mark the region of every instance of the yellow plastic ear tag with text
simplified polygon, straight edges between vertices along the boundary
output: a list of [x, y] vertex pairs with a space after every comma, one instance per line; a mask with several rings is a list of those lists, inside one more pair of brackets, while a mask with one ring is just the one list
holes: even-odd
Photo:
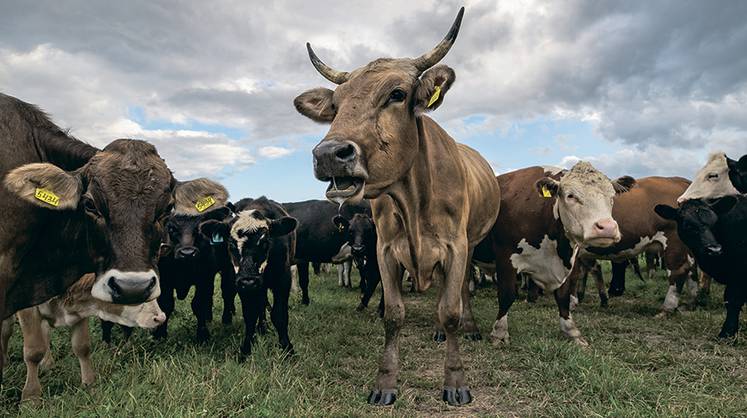
[[547, 188], [547, 186], [542, 186], [541, 190], [543, 198], [548, 198], [552, 197], [551, 193], [550, 192]]
[[439, 98], [440, 97], [441, 87], [439, 86], [435, 86], [435, 90], [429, 101], [427, 105], [427, 108], [431, 107]]
[[52, 206], [58, 207], [60, 202], [60, 197], [51, 191], [46, 189], [40, 188], [36, 188], [34, 196], [35, 198]]
[[195, 205], [196, 210], [201, 213], [211, 207], [216, 203], [215, 199], [211, 196], [208, 196], [198, 200]]

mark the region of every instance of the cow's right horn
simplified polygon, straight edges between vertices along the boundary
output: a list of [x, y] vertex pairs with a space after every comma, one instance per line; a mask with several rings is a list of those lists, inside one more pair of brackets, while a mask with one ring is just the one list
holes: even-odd
[[440, 43], [430, 51], [413, 60], [413, 64], [418, 70], [422, 72], [433, 66], [443, 59], [453, 45], [459, 31], [464, 12], [464, 7], [461, 7], [449, 31]]
[[313, 50], [309, 42], [306, 43], [307, 48], [310, 59], [313, 65], [321, 75], [322, 75], [327, 79], [332, 82], [339, 85], [347, 81], [349, 76], [349, 72], [343, 72], [332, 69], [319, 59]]

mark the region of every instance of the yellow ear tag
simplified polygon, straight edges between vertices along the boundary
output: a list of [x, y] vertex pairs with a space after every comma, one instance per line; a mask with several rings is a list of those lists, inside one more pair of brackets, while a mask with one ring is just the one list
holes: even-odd
[[51, 191], [41, 188], [36, 188], [35, 191], [34, 197], [39, 200], [48, 204], [55, 207], [58, 207], [60, 202], [60, 197]]
[[441, 88], [440, 86], [435, 86], [435, 90], [429, 101], [427, 105], [427, 108], [429, 108], [437, 101], [440, 96]]
[[550, 192], [547, 188], [547, 186], [542, 186], [541, 190], [543, 198], [548, 198], [552, 197], [551, 193]]
[[216, 203], [215, 199], [211, 196], [208, 196], [198, 200], [195, 205], [196, 210], [201, 213], [211, 207]]

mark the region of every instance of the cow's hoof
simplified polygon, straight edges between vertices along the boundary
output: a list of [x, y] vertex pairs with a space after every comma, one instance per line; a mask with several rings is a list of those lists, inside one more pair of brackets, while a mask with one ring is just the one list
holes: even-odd
[[310, 299], [307, 297], [303, 297], [302, 300], [302, 304], [308, 306], [310, 303]]
[[447, 341], [446, 340], [446, 335], [444, 331], [442, 330], [437, 330], [433, 332], [433, 337], [432, 337], [434, 341], [439, 343]]
[[654, 316], [654, 318], [659, 319], [665, 319], [674, 314], [677, 311], [672, 311], [662, 310]]
[[449, 387], [444, 387], [442, 394], [442, 400], [452, 406], [457, 406], [464, 405], [469, 403], [473, 400], [472, 396], [468, 387], [464, 386], [459, 388]]
[[381, 406], [385, 406], [392, 405], [396, 401], [397, 395], [397, 389], [387, 389], [381, 390], [375, 389], [370, 392], [368, 399], [368, 403], [372, 405]]
[[471, 341], [478, 341], [482, 340], [482, 336], [480, 332], [479, 331], [475, 331], [475, 332], [466, 333], [464, 334], [464, 338]]
[[256, 330], [257, 334], [262, 335], [266, 335], [268, 331], [266, 323], [262, 322], [258, 324]]
[[365, 310], [366, 308], [367, 307], [362, 304], [360, 304], [354, 309], [358, 312], [361, 312]]
[[604, 298], [600, 300], [600, 307], [603, 308], [607, 308], [609, 307], [609, 303], [607, 298]]
[[153, 339], [157, 340], [161, 340], [166, 338], [167, 336], [167, 332], [165, 329], [161, 328], [157, 328], [156, 330], [152, 332], [152, 335]]
[[734, 338], [737, 334], [737, 330], [735, 328], [734, 330], [728, 329], [722, 329], [718, 335], [718, 339], [723, 340]]
[[588, 342], [585, 338], [581, 337], [575, 337], [577, 338], [573, 338], [573, 342], [578, 346], [584, 348], [590, 347]]
[[229, 314], [223, 314], [221, 320], [223, 325], [230, 325], [232, 322], [232, 316], [229, 312]]
[[623, 295], [624, 293], [624, 289], [614, 288], [610, 288], [607, 293], [609, 297], [618, 297]]
[[206, 329], [198, 329], [196, 335], [196, 339], [198, 343], [202, 343], [207, 342], [210, 338], [210, 334], [208, 330]]

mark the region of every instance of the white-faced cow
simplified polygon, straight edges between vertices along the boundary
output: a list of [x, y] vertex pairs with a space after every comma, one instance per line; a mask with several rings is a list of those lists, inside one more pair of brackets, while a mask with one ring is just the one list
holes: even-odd
[[[72, 350], [79, 360], [82, 385], [89, 385], [93, 383], [95, 376], [90, 354], [89, 317], [95, 316], [107, 321], [112, 321], [128, 327], [153, 328], [163, 323], [167, 319], [155, 300], [137, 305], [120, 305], [101, 301], [92, 297], [91, 292], [96, 280], [95, 274], [87, 274], [68, 288], [64, 294], [53, 298], [42, 304], [21, 310], [16, 314], [22, 329], [23, 339], [23, 355], [27, 370], [27, 377], [22, 393], [22, 401], [38, 398], [41, 394], [41, 387], [39, 379], [39, 367], [50, 367], [52, 360], [50, 345], [50, 327], [71, 327], [71, 340]], [[2, 344], [4, 348], [3, 356], [7, 358], [8, 340], [11, 336], [13, 321], [12, 317], [4, 321], [2, 337]]]
[[[507, 173], [497, 177], [501, 190], [501, 211], [489, 237], [486, 241], [492, 245], [493, 254], [488, 255], [484, 250], [475, 255], [482, 266], [494, 261], [498, 284], [499, 311], [491, 333], [493, 344], [507, 343], [509, 339], [507, 314], [516, 296], [516, 283], [517, 273], [527, 274], [544, 292], [554, 292], [560, 315], [560, 328], [565, 335], [581, 345], [587, 345], [570, 314], [571, 283], [567, 280], [579, 249], [592, 245], [601, 247], [613, 245], [621, 239], [619, 228], [612, 215], [613, 197], [629, 188], [632, 179], [624, 177], [613, 182], [587, 162], [579, 162], [570, 171], [552, 174], [541, 167], [531, 167]], [[486, 242], [480, 248], [486, 248]]]
[[4, 151], [0, 160], [0, 211], [3, 215], [0, 225], [0, 317], [6, 318], [21, 309], [41, 303], [59, 294], [86, 273], [96, 272], [96, 281], [92, 288], [92, 296], [106, 302], [133, 304], [155, 299], [160, 293], [156, 261], [162, 234], [163, 222], [173, 207], [173, 195], [177, 185], [171, 173], [152, 145], [140, 140], [118, 139], [100, 150], [67, 135], [36, 107], [5, 95], [0, 95], [0, 143]]
[[463, 15], [462, 9], [444, 40], [432, 50], [417, 58], [378, 59], [351, 72], [336, 71], [321, 62], [307, 43], [307, 47], [313, 66], [327, 79], [338, 85], [334, 91], [324, 88], [310, 90], [295, 98], [294, 105], [299, 112], [315, 121], [332, 123], [327, 135], [313, 150], [315, 177], [330, 184], [326, 193], [328, 199], [340, 202], [365, 198], [370, 199], [378, 237], [377, 250], [385, 301], [385, 346], [375, 387], [369, 397], [370, 404], [387, 405], [395, 402], [399, 367], [399, 336], [405, 314], [400, 288], [403, 266], [410, 272], [419, 291], [426, 291], [434, 279], [441, 282], [438, 310], [439, 321], [446, 330], [447, 348], [442, 399], [453, 406], [471, 402], [472, 396], [466, 383], [456, 334], [462, 319], [472, 250], [490, 230], [499, 212], [500, 192], [491, 167], [476, 151], [455, 142], [437, 123], [423, 114], [440, 106], [455, 79], [455, 71], [444, 65], [435, 66], [447, 53], [455, 41]]
[[727, 196], [747, 193], [747, 155], [743, 156], [737, 161], [730, 159], [722, 151], [711, 154], [705, 166], [698, 171], [693, 181], [685, 191], [677, 199], [678, 204], [690, 199], [712, 199]]
[[250, 355], [256, 331], [264, 314], [267, 301], [267, 291], [271, 290], [273, 294], [271, 320], [277, 332], [281, 348], [288, 354], [293, 354], [293, 348], [288, 333], [288, 303], [291, 285], [290, 267], [294, 256], [297, 220], [289, 216], [281, 205], [264, 197], [254, 199], [243, 199], [235, 204], [236, 216], [229, 220], [207, 220], [200, 225], [200, 232], [207, 237], [221, 236], [229, 245], [229, 251], [236, 275], [236, 288], [240, 297], [246, 332], [241, 348], [241, 358]]

